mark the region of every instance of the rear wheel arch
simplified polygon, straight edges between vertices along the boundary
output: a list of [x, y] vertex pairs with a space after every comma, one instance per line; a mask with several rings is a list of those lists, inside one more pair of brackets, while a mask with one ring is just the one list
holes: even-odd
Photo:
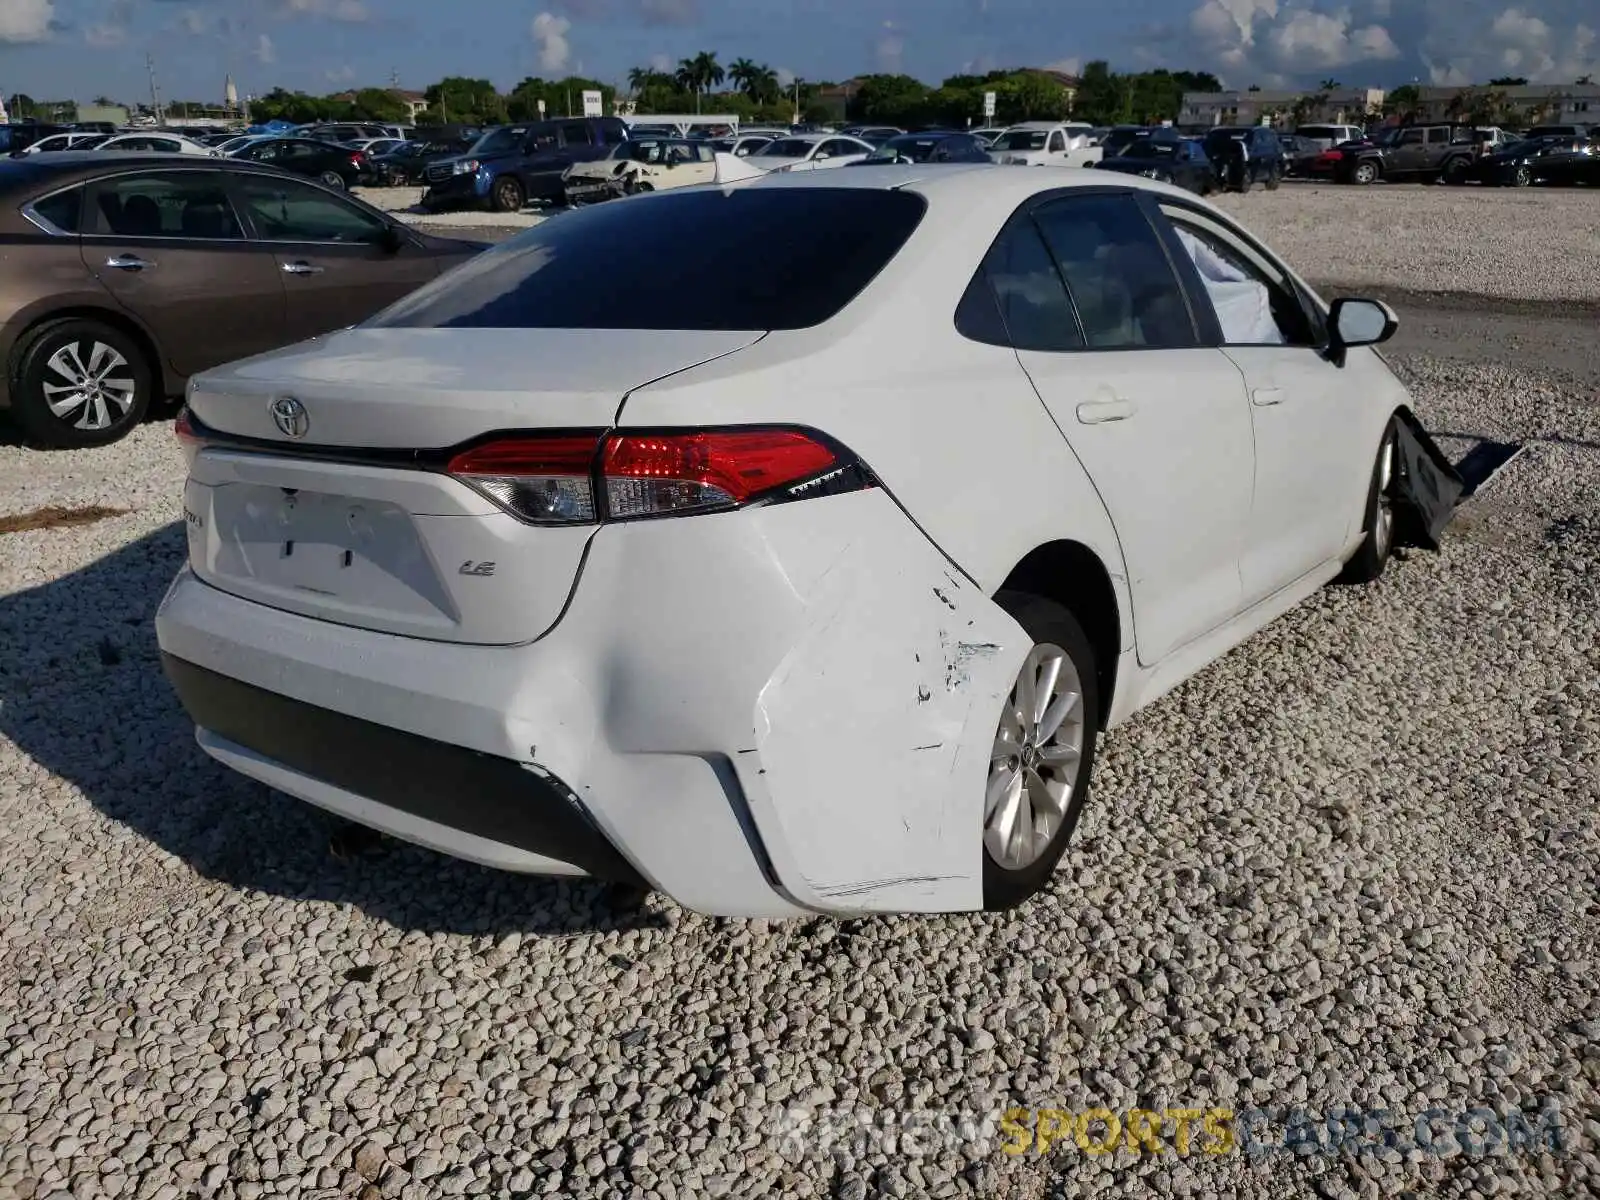
[[114, 310], [92, 306], [78, 306], [49, 311], [33, 318], [13, 342], [6, 365], [6, 377], [9, 387], [14, 388], [18, 382], [18, 373], [29, 345], [45, 327], [69, 320], [87, 320], [99, 322], [116, 329], [131, 338], [144, 352], [153, 387], [153, 398], [169, 396], [168, 381], [175, 379], [161, 355], [154, 340], [139, 322]]
[[1094, 550], [1079, 542], [1059, 539], [1034, 548], [1012, 570], [997, 591], [1024, 592], [1051, 599], [1070, 611], [1089, 639], [1094, 654], [1099, 696], [1099, 715], [1102, 726], [1111, 708], [1122, 645], [1123, 619], [1109, 571]]

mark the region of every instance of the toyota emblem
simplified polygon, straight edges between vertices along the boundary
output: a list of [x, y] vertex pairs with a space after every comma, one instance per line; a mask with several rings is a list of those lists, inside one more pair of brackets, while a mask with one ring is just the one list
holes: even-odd
[[293, 397], [284, 396], [276, 399], [270, 404], [270, 413], [277, 428], [287, 437], [296, 439], [305, 436], [309, 429], [309, 416], [304, 405]]

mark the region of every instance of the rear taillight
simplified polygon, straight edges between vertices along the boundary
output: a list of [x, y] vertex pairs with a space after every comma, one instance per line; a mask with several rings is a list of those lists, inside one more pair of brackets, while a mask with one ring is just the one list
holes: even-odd
[[174, 422], [173, 431], [188, 462], [192, 465], [195, 457], [203, 446], [203, 439], [195, 425], [190, 408], [186, 404], [180, 410]]
[[873, 486], [871, 477], [850, 454], [816, 434], [800, 429], [750, 429], [575, 434], [497, 439], [455, 455], [446, 469], [522, 520], [537, 524], [579, 524], [724, 511], [750, 504], [798, 499]]
[[587, 524], [598, 519], [592, 475], [599, 444], [598, 433], [566, 436], [511, 438], [487, 443], [458, 454], [448, 463], [447, 471], [466, 482], [521, 519], [536, 524]]

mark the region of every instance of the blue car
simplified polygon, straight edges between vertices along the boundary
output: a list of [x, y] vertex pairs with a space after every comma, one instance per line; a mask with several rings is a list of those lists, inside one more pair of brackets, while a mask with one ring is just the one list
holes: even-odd
[[987, 163], [991, 161], [986, 147], [980, 139], [968, 133], [956, 131], [932, 130], [898, 135], [883, 142], [874, 153], [863, 160], [849, 165], [860, 166], [899, 163]]
[[497, 212], [517, 212], [530, 201], [559, 202], [563, 196], [563, 174], [570, 166], [606, 157], [629, 137], [626, 125], [615, 117], [546, 120], [490, 129], [465, 153], [429, 163], [424, 174], [426, 189], [420, 203], [426, 211], [459, 208], [484, 208]]

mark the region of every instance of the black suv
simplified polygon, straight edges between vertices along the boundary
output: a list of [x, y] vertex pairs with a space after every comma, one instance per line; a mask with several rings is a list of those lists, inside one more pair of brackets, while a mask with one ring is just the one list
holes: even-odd
[[1253, 183], [1262, 183], [1270, 190], [1278, 187], [1284, 173], [1283, 149], [1276, 132], [1268, 126], [1223, 126], [1211, 129], [1204, 135], [1203, 146], [1217, 174], [1219, 185], [1228, 190], [1247, 191]]
[[606, 157], [616, 146], [628, 140], [628, 127], [614, 116], [540, 121], [488, 130], [465, 154], [429, 163], [425, 175], [427, 188], [420, 203], [428, 211], [462, 207], [486, 207], [497, 212], [517, 212], [530, 200], [560, 201], [564, 194], [562, 175], [569, 166]]
[[1369, 184], [1380, 179], [1420, 182], [1443, 181], [1453, 183], [1464, 181], [1477, 153], [1477, 140], [1473, 126], [1452, 124], [1417, 124], [1386, 129], [1375, 137], [1363, 141], [1346, 143], [1335, 149], [1340, 156], [1334, 176], [1343, 183]]

